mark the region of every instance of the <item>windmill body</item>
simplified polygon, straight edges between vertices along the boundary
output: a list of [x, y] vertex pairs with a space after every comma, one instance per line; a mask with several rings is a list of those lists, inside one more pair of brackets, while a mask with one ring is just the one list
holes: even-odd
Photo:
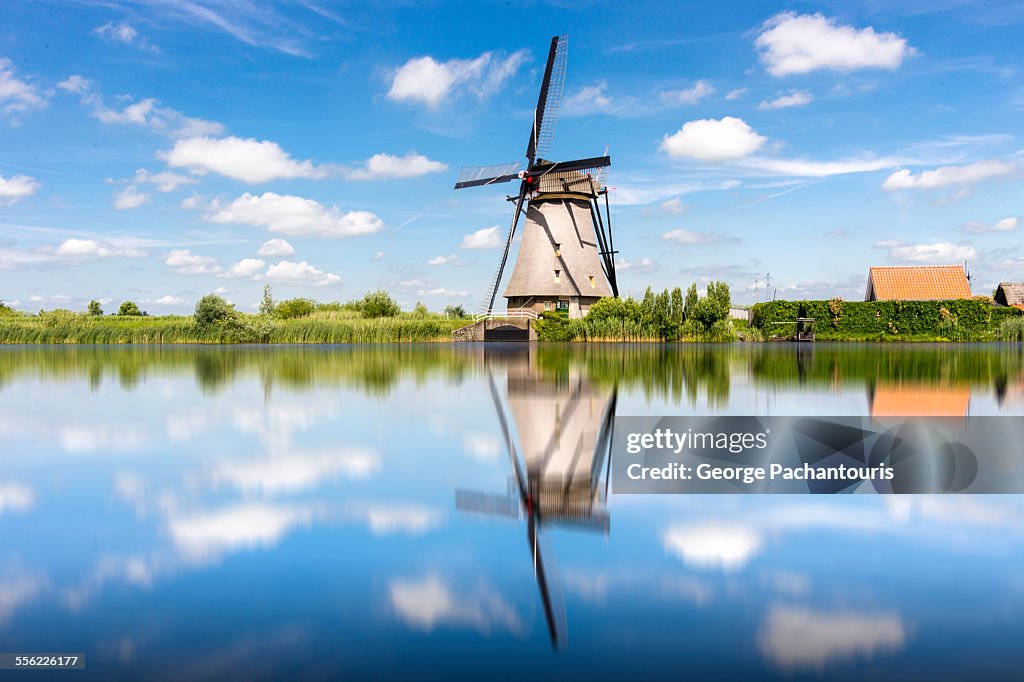
[[540, 191], [529, 200], [517, 260], [504, 294], [509, 310], [531, 310], [538, 313], [545, 310], [567, 310], [570, 318], [582, 317], [594, 302], [613, 293], [603, 269], [592, 204], [600, 188], [594, 180], [571, 173], [552, 173], [542, 178]]
[[[593, 303], [603, 297], [618, 295], [607, 189], [600, 180], [611, 159], [607, 155], [570, 161], [549, 161], [538, 157], [550, 147], [564, 79], [567, 43], [565, 37], [553, 37], [526, 153], [528, 167], [520, 172], [518, 164], [464, 168], [454, 188], [459, 189], [520, 180], [519, 195], [507, 197], [516, 205], [498, 268], [485, 297], [482, 312], [494, 315], [494, 304], [520, 217], [526, 213], [521, 243], [512, 275], [504, 292], [507, 303], [507, 314], [538, 314], [544, 311], [564, 310], [572, 318], [583, 317]], [[600, 198], [605, 197], [603, 218]]]

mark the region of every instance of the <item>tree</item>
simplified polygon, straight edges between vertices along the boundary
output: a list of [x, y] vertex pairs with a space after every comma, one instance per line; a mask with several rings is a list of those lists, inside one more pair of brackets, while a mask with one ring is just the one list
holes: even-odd
[[714, 302], [719, 312], [719, 319], [727, 319], [731, 306], [731, 299], [728, 284], [724, 282], [715, 281], [708, 284], [707, 295]]
[[385, 290], [381, 290], [366, 293], [361, 303], [360, 308], [363, 316], [367, 318], [393, 317], [398, 315], [401, 311], [400, 307]]
[[692, 283], [687, 292], [684, 304], [684, 320], [690, 319], [697, 304], [699, 299], [696, 283]]
[[293, 319], [307, 316], [313, 313], [316, 309], [316, 302], [308, 298], [294, 298], [279, 303], [274, 307], [274, 311], [277, 316], [284, 319]]
[[467, 317], [467, 314], [462, 305], [449, 305], [445, 307], [444, 312], [447, 319], [462, 319]]
[[103, 311], [101, 305], [97, 300], [91, 300], [87, 307], [87, 313], [91, 316], [103, 316]]
[[684, 302], [683, 295], [679, 287], [675, 287], [671, 292], [670, 309], [670, 316], [673, 322], [678, 325], [682, 324], [685, 318], [684, 313]]
[[142, 313], [135, 302], [131, 301], [125, 301], [120, 304], [118, 311], [118, 316], [141, 316]]
[[275, 311], [275, 304], [273, 298], [271, 285], [268, 283], [263, 286], [263, 294], [259, 309], [259, 313], [265, 315], [272, 315]]
[[196, 304], [194, 314], [197, 325], [201, 327], [207, 327], [235, 319], [237, 315], [234, 306], [221, 297], [215, 294], [208, 294], [200, 299]]
[[421, 302], [417, 302], [412, 313], [416, 317], [425, 317], [429, 315], [429, 311], [427, 307]]

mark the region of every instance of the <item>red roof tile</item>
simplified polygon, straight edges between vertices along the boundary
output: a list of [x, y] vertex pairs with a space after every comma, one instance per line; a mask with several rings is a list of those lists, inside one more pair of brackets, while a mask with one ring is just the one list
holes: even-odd
[[971, 298], [970, 286], [962, 266], [930, 266], [874, 267], [870, 268], [868, 292], [873, 291], [875, 300], [947, 300]]

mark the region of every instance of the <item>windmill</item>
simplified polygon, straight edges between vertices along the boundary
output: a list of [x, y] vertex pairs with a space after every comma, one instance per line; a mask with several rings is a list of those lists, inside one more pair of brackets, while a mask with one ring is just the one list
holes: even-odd
[[557, 649], [564, 644], [563, 626], [557, 610], [551, 587], [549, 571], [544, 562], [541, 539], [542, 529], [553, 525], [608, 534], [611, 520], [605, 504], [607, 499], [617, 389], [596, 386], [582, 376], [560, 376], [554, 381], [539, 376], [528, 362], [508, 362], [508, 400], [522, 444], [522, 463], [492, 373], [489, 377], [491, 395], [502, 430], [513, 476], [506, 495], [456, 489], [456, 505], [458, 510], [526, 520], [528, 542], [552, 647]]
[[[603, 297], [618, 296], [608, 194], [603, 182], [604, 170], [611, 164], [609, 155], [559, 162], [546, 160], [540, 156], [550, 149], [562, 95], [567, 55], [567, 38], [557, 36], [552, 39], [526, 151], [527, 167], [520, 170], [521, 163], [462, 168], [455, 189], [521, 181], [518, 194], [506, 198], [516, 206], [498, 268], [485, 296], [482, 312], [491, 314], [520, 216], [525, 211], [525, 224], [516, 263], [504, 294], [509, 312], [520, 311], [566, 310], [570, 317], [582, 317], [592, 303]], [[603, 218], [599, 199], [603, 195], [605, 213]]]

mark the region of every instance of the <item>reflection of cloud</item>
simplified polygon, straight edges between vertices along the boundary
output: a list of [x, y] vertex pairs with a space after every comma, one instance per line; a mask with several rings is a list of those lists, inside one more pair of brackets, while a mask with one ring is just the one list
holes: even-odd
[[34, 505], [35, 499], [35, 494], [32, 488], [26, 485], [18, 483], [6, 483], [0, 482], [0, 516], [9, 511], [24, 512], [30, 509]]
[[462, 442], [464, 452], [472, 458], [485, 463], [489, 463], [493, 462], [500, 456], [501, 450], [501, 444], [498, 438], [492, 435], [476, 433], [468, 433], [463, 436]]
[[233, 462], [220, 465], [212, 474], [214, 481], [227, 483], [245, 492], [256, 493], [277, 494], [302, 491], [316, 486], [326, 479], [335, 479], [342, 477], [353, 479], [365, 479], [374, 475], [380, 469], [380, 456], [375, 452], [359, 450], [350, 450], [339, 452], [324, 452], [296, 453], [291, 455], [270, 457], [253, 462]]
[[438, 510], [426, 507], [406, 505], [387, 506], [383, 505], [368, 505], [360, 514], [367, 522], [372, 533], [376, 536], [384, 536], [402, 534], [417, 536], [425, 533], [441, 525], [444, 515]]
[[7, 624], [17, 609], [37, 596], [42, 590], [44, 582], [41, 578], [31, 575], [19, 575], [14, 577], [0, 578], [0, 625]]
[[796, 597], [805, 596], [810, 593], [811, 583], [809, 576], [799, 573], [782, 570], [776, 570], [764, 573], [762, 577], [765, 585], [771, 589], [779, 593]]
[[998, 502], [982, 501], [965, 495], [947, 496], [886, 496], [885, 501], [887, 510], [893, 520], [905, 523], [916, 519], [941, 525], [966, 525], [992, 527], [1010, 526], [1017, 527], [1024, 519], [1019, 506], [1013, 507]]
[[487, 635], [493, 630], [506, 630], [514, 633], [522, 630], [522, 620], [508, 602], [488, 588], [480, 586], [469, 595], [456, 595], [436, 574], [417, 580], [392, 580], [389, 586], [390, 601], [396, 615], [410, 627], [428, 632], [440, 625], [465, 626]]
[[277, 544], [287, 532], [296, 526], [311, 523], [312, 517], [310, 510], [296, 507], [255, 503], [257, 504], [241, 504], [211, 512], [169, 518], [169, 530], [176, 547], [191, 558], [200, 559], [235, 550], [259, 547], [268, 548]]
[[687, 565], [705, 569], [720, 569], [728, 572], [740, 569], [761, 549], [762, 541], [761, 536], [748, 526], [711, 523], [671, 527], [664, 533], [663, 540], [666, 551], [677, 556]]
[[906, 644], [906, 631], [898, 612], [859, 613], [850, 611], [822, 612], [799, 607], [777, 605], [771, 609], [762, 627], [759, 639], [759, 647], [763, 656], [780, 667], [788, 669], [811, 669], [822, 671], [828, 664], [863, 657], [871, 658], [875, 653], [894, 652]]
[[57, 435], [61, 449], [69, 453], [88, 453], [103, 450], [125, 451], [139, 448], [146, 443], [147, 439], [145, 433], [137, 428], [126, 425], [72, 425], [60, 427]]

